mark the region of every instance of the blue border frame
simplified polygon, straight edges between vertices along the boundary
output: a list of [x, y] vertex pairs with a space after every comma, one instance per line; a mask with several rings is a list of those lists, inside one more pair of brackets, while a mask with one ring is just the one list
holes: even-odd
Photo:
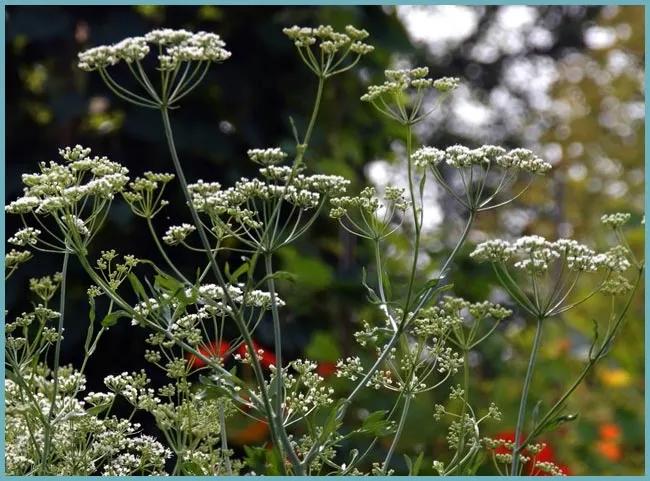
[[[5, 5], [31, 5], [35, 6], [72, 5], [149, 5], [151, 2], [129, 2], [118, 0], [106, 2], [72, 1], [53, 2], [35, 1], [10, 1], [2, 1], [3, 11]], [[194, 0], [181, 1], [162, 1], [156, 3], [163, 5], [203, 5], [207, 3], [226, 6], [231, 5], [310, 5], [310, 3], [291, 0], [281, 3], [269, 1], [243, 2], [239, 1], [205, 2]], [[419, 0], [402, 2], [378, 2], [362, 0], [354, 2], [344, 0], [334, 1], [321, 1], [313, 5], [409, 5], [413, 4], [428, 5], [445, 5], [449, 2], [428, 2]], [[5, 80], [5, 65], [3, 61], [1, 68], [1, 74], [0, 82], [3, 94], [0, 100], [0, 110], [2, 114], [2, 127], [4, 131], [6, 89]], [[628, 480], [645, 479], [648, 473], [647, 462], [650, 452], [650, 448], [647, 443], [648, 433], [648, 427], [647, 422], [645, 428], [646, 438], [645, 455], [646, 461], [645, 476], [623, 476], [617, 478]], [[2, 193], [5, 194], [5, 135], [1, 138], [2, 166]], [[647, 65], [647, 51], [650, 43], [647, 34], [647, 26], [650, 19], [650, 12], [646, 7], [645, 12], [645, 60]], [[566, 2], [555, 0], [544, 2], [527, 2], [522, 5], [564, 5]], [[616, 2], [611, 5], [645, 5], [646, 1], [640, 0], [624, 2]], [[508, 1], [498, 1], [489, 5], [521, 5], [520, 3]], [[647, 226], [646, 228], [645, 251], [646, 260], [650, 251], [650, 244], [647, 238]], [[474, 0], [467, 0], [462, 5], [486, 5], [485, 2], [478, 2]], [[0, 225], [0, 234], [5, 240], [5, 221], [4, 216]], [[585, 1], [579, 5], [602, 5], [603, 1]], [[0, 436], [0, 446], [4, 452], [5, 438], [4, 428]], [[3, 455], [0, 459], [0, 473], [4, 473], [5, 461]], [[646, 182], [645, 189], [645, 200], [647, 212], [649, 188]], [[2, 334], [0, 341], [4, 353], [4, 321], [1, 328]], [[650, 331], [645, 329], [645, 345], [648, 346], [650, 338]], [[650, 309], [646, 301], [645, 308], [645, 314], [646, 320], [650, 315]], [[646, 368], [645, 375], [645, 385], [650, 381], [650, 374]], [[1, 23], [0, 28], [3, 38], [5, 35], [5, 22]], [[646, 151], [645, 156], [645, 163], [646, 171], [649, 164], [649, 157]], [[0, 386], [0, 394], [4, 400], [4, 381]], [[5, 42], [2, 42], [1, 55], [5, 59]], [[1, 295], [3, 306], [5, 301], [5, 290], [3, 285]], [[646, 122], [645, 129], [645, 136], [647, 140], [650, 128]], [[1, 248], [2, 257], [6, 256], [4, 241]], [[645, 412], [647, 418], [648, 410], [648, 401], [646, 396], [645, 403]], [[577, 479], [591, 479], [593, 476], [576, 476]], [[11, 477], [11, 479], [33, 479], [33, 477]], [[4, 402], [0, 407], [4, 423]], [[69, 477], [65, 479], [88, 479], [85, 477]], [[647, 286], [649, 275], [646, 269], [645, 280]], [[5, 373], [4, 362], [1, 368], [3, 379]], [[150, 479], [158, 477], [138, 477], [136, 478]], [[222, 477], [226, 479], [240, 479], [236, 477]], [[648, 113], [648, 105], [646, 104], [646, 118]], [[647, 365], [647, 350], [646, 348], [645, 360]], [[649, 84], [646, 76], [646, 90]], [[460, 477], [464, 479], [473, 479], [470, 477]]]

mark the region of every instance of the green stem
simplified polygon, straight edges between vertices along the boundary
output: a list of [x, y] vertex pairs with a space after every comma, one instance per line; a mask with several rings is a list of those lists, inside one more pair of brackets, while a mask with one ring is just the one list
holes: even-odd
[[382, 469], [382, 475], [387, 475], [389, 464], [395, 451], [398, 442], [400, 438], [404, 428], [409, 410], [411, 399], [411, 394], [406, 392], [403, 411], [401, 416], [399, 422], [394, 438], [388, 453], [384, 461]]
[[463, 368], [463, 404], [461, 414], [461, 429], [459, 435], [459, 446], [456, 456], [461, 457], [463, 452], [465, 440], [465, 424], [464, 420], [468, 404], [469, 406], [469, 366], [468, 364], [469, 352], [466, 348], [463, 352], [464, 357]]
[[283, 387], [282, 356], [281, 329], [274, 283], [272, 264], [272, 254], [268, 253], [265, 256], [265, 265], [267, 276], [269, 276], [267, 283], [271, 299], [271, 306], [273, 322], [275, 356], [276, 366], [276, 373], [275, 371], [277, 392], [276, 393], [276, 416], [280, 423], [283, 418], [282, 408], [283, 402]]
[[623, 321], [631, 303], [634, 297], [639, 284], [643, 276], [644, 267], [640, 267], [633, 288], [621, 313], [609, 337], [604, 340], [599, 350], [589, 361], [581, 373], [573, 384], [545, 415], [537, 424], [533, 431], [529, 435], [521, 444], [523, 450], [539, 433], [544, 426], [553, 415], [560, 410], [566, 400], [575, 390], [597, 362], [603, 357], [605, 350], [609, 344], [612, 337], [616, 335]]
[[402, 322], [404, 322], [408, 316], [413, 287], [417, 270], [417, 263], [419, 255], [420, 235], [421, 228], [418, 219], [418, 211], [412, 177], [412, 162], [411, 158], [412, 150], [412, 129], [410, 123], [407, 127], [406, 143], [407, 165], [407, 170], [409, 190], [412, 205], [414, 226], [415, 230], [414, 252], [410, 278], [408, 285], [407, 296], [404, 308], [404, 318]]
[[219, 413], [221, 430], [220, 435], [222, 447], [222, 457], [225, 462], [227, 474], [228, 476], [232, 476], [232, 468], [229, 454], [228, 453], [228, 448], [226, 426], [225, 422], [224, 407], [222, 404], [219, 408]]
[[[456, 245], [440, 270], [440, 276], [444, 275], [449, 266], [454, 259], [467, 238], [476, 215], [474, 211], [470, 210], [469, 217], [463, 232]], [[420, 301], [414, 310], [413, 313], [415, 316], [428, 300], [429, 295], [434, 289], [433, 287], [423, 294]]]
[[529, 390], [538, 350], [540, 345], [543, 323], [543, 318], [538, 318], [534, 340], [529, 362], [524, 382], [522, 395], [521, 397], [516, 428], [513, 452], [513, 462], [511, 472], [511, 476], [516, 476], [519, 468], [519, 456], [521, 449], [519, 445], [525, 419], [525, 414], [528, 395]]
[[[244, 339], [246, 345], [251, 357], [252, 366], [261, 395], [269, 423], [270, 432], [274, 442], [274, 447], [282, 457], [280, 446], [283, 446], [289, 455], [291, 463], [298, 472], [302, 472], [302, 467], [297, 456], [292, 448], [286, 432], [281, 424], [281, 420], [275, 417], [265, 385], [264, 376], [259, 361], [256, 356], [252, 338], [244, 322], [239, 315], [235, 314], [233, 318]], [[197, 210], [192, 201], [188, 187], [174, 143], [168, 109], [164, 105], [161, 110], [166, 138], [175, 169], [192, 216], [193, 221], [196, 226], [201, 242], [209, 261], [211, 269], [219, 285], [223, 289], [224, 299], [227, 305], [232, 306], [233, 313], [237, 311], [237, 307], [229, 293], [226, 283], [213, 255], [211, 255], [212, 250], [203, 225], [200, 220]], [[282, 474], [286, 474], [283, 462], [281, 468]]]
[[60, 313], [57, 331], [57, 341], [55, 349], [53, 372], [52, 400], [48, 417], [44, 427], [44, 444], [43, 453], [41, 461], [41, 470], [43, 475], [47, 473], [51, 440], [51, 432], [52, 424], [56, 407], [56, 399], [59, 381], [58, 375], [64, 318], [67, 272], [70, 253], [67, 249], [63, 258], [62, 272], [62, 279], [60, 289]]
[[[322, 97], [323, 90], [324, 88], [325, 78], [319, 75], [319, 81], [315, 100], [311, 118], [303, 140], [302, 145], [306, 147], [308, 144], [314, 127], [319, 110]], [[304, 149], [303, 151], [299, 153], [299, 158], [301, 162], [302, 159], [302, 154], [304, 153]]]

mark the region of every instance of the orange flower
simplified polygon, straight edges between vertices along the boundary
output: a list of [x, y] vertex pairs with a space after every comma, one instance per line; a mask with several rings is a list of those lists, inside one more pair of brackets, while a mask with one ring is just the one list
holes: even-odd
[[611, 441], [618, 441], [621, 436], [621, 431], [619, 427], [615, 424], [611, 423], [604, 423], [600, 428], [600, 435], [602, 440]]
[[[207, 345], [199, 346], [198, 351], [206, 357], [212, 358], [217, 357], [221, 359], [225, 359], [224, 357], [230, 346], [229, 344], [223, 341], [219, 342], [213, 341]], [[187, 354], [186, 357], [191, 368], [200, 368], [206, 365], [206, 362], [202, 359], [192, 354]]]
[[235, 444], [244, 445], [255, 443], [266, 437], [269, 431], [269, 428], [267, 423], [260, 421], [254, 421], [238, 432], [234, 432], [228, 436]]
[[[260, 363], [263, 367], [268, 369], [272, 365], [276, 364], [275, 354], [271, 351], [264, 350], [264, 352], [261, 357]], [[240, 356], [244, 357], [247, 352], [247, 348], [245, 344], [241, 344], [237, 351]], [[252, 344], [256, 352], [263, 348], [257, 343], [257, 342], [253, 340]]]
[[613, 462], [619, 461], [622, 456], [622, 450], [620, 445], [614, 442], [609, 441], [599, 440], [596, 444], [596, 450], [604, 457]]

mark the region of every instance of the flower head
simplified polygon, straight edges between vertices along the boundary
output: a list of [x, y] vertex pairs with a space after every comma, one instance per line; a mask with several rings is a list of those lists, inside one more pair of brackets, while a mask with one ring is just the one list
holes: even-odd
[[[349, 70], [361, 57], [373, 51], [374, 47], [362, 41], [369, 36], [367, 31], [358, 29], [350, 25], [345, 28], [345, 33], [337, 32], [330, 26], [321, 26], [314, 28], [295, 26], [283, 29], [283, 33], [292, 40], [299, 51], [302, 59], [313, 72], [324, 78]], [[355, 54], [356, 58], [350, 62], [342, 63], [351, 54]], [[320, 52], [315, 51], [312, 47], [317, 48]]]
[[161, 70], [172, 70], [176, 68], [183, 62], [222, 62], [230, 57], [231, 53], [224, 49], [225, 45], [218, 34], [203, 32], [192, 33], [185, 30], [157, 29], [148, 33], [143, 37], [127, 38], [115, 44], [95, 47], [80, 53], [78, 67], [83, 70], [91, 71], [118, 64], [122, 60], [128, 63], [139, 62], [150, 53], [149, 43], [161, 48], [158, 57]]

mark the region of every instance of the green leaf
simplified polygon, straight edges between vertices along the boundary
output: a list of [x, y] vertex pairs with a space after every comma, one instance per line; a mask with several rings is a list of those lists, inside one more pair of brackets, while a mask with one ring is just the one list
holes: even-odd
[[119, 319], [123, 317], [131, 318], [130, 314], [123, 310], [120, 310], [113, 312], [106, 315], [101, 322], [102, 327], [110, 327], [116, 324]]
[[259, 474], [272, 475], [281, 475], [280, 463], [282, 461], [280, 460], [276, 449], [268, 450], [263, 447], [256, 447], [244, 446], [245, 455], [244, 459], [244, 463]]
[[428, 281], [425, 284], [419, 291], [416, 296], [416, 299], [424, 299], [423, 307], [433, 298], [437, 295], [441, 293], [453, 289], [453, 284], [444, 285], [436, 289], [435, 288], [440, 282], [444, 277], [442, 274], [439, 278], [435, 278]]
[[408, 476], [417, 476], [421, 466], [422, 461], [424, 457], [424, 452], [420, 452], [414, 463], [408, 455], [404, 454], [404, 458], [408, 469]]
[[91, 415], [96, 416], [102, 413], [108, 409], [111, 405], [113, 403], [104, 403], [106, 404], [97, 405], [90, 408], [86, 410], [87, 413]]
[[275, 449], [270, 450], [266, 450], [266, 476], [278, 476], [282, 474], [282, 469], [281, 469], [283, 461], [280, 457], [279, 452]]
[[230, 274], [229, 278], [232, 284], [237, 284], [238, 279], [249, 271], [250, 265], [248, 262], [244, 262], [231, 276]]
[[138, 296], [139, 298], [144, 300], [148, 303], [149, 296], [147, 294], [144, 287], [135, 274], [129, 272], [128, 279], [134, 291]]
[[181, 282], [174, 278], [168, 275], [164, 274], [159, 274], [155, 276], [155, 284], [169, 292], [176, 292], [180, 290], [184, 290], [184, 286]]
[[95, 302], [93, 297], [89, 297], [90, 310], [89, 315], [89, 319], [91, 324], [95, 322], [96, 317], [95, 306]]
[[389, 411], [383, 410], [372, 413], [365, 418], [359, 431], [361, 433], [368, 434], [379, 437], [386, 436], [394, 432], [395, 428], [394, 423], [385, 419], [385, 418]]
[[484, 463], [487, 457], [485, 453], [479, 450], [475, 452], [472, 459], [468, 460], [468, 464], [463, 473], [468, 476], [475, 476], [478, 470]]
[[318, 440], [322, 442], [325, 440], [332, 434], [337, 431], [342, 424], [342, 422], [337, 419], [337, 415], [340, 410], [344, 405], [350, 403], [344, 398], [338, 400], [334, 406], [330, 410], [328, 407], [329, 415], [326, 421], [322, 425], [322, 433]]
[[200, 465], [195, 462], [191, 461], [184, 461], [181, 465], [180, 469], [181, 475], [185, 475], [204, 476], [205, 474], [202, 469]]
[[578, 417], [578, 412], [573, 414], [565, 415], [558, 416], [554, 418], [549, 420], [543, 427], [541, 432], [548, 432], [556, 429], [562, 425], [568, 423], [576, 421]]
[[285, 247], [278, 252], [282, 260], [282, 264], [285, 269], [294, 274], [301, 284], [301, 288], [313, 291], [321, 290], [330, 286], [334, 279], [334, 271], [329, 265], [318, 258], [301, 254], [295, 247]]
[[271, 279], [278, 280], [287, 280], [291, 282], [296, 282], [297, 276], [289, 272], [285, 271], [276, 271], [275, 273], [268, 275], [264, 277], [257, 283], [257, 287], [262, 286], [266, 282]]
[[366, 281], [366, 272], [365, 267], [362, 267], [362, 284], [366, 289], [368, 291], [369, 301], [373, 304], [381, 304], [382, 302], [375, 292], [374, 289], [369, 286]]

